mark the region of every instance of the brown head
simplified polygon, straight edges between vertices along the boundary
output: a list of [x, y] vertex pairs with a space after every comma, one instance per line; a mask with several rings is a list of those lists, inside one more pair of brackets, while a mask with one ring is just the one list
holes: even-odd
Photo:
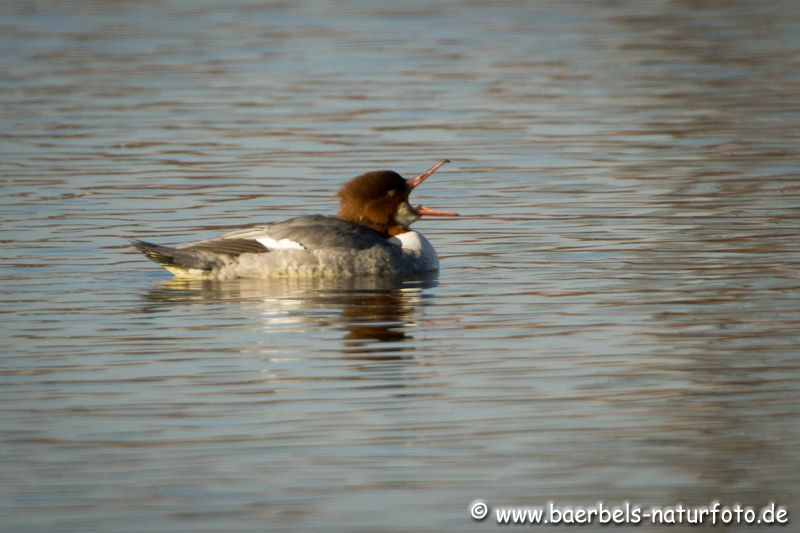
[[412, 190], [449, 160], [444, 160], [412, 179], [405, 179], [396, 172], [386, 170], [369, 172], [358, 176], [344, 184], [338, 194], [341, 202], [338, 218], [365, 226], [387, 237], [409, 231], [409, 226], [423, 215], [434, 216], [457, 216], [457, 213], [433, 210], [422, 206], [413, 207], [408, 200]]

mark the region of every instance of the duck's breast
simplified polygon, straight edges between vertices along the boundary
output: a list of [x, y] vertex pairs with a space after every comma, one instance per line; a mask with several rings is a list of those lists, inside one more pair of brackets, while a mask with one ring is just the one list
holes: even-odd
[[411, 272], [426, 272], [438, 270], [439, 266], [438, 256], [433, 246], [427, 238], [422, 234], [416, 231], [409, 231], [390, 238], [389, 242], [400, 247], [403, 255], [403, 270]]

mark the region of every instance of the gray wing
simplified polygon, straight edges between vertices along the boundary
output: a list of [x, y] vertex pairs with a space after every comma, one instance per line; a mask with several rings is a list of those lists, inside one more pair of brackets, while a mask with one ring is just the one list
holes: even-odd
[[227, 255], [236, 256], [246, 253], [261, 253], [268, 252], [269, 248], [256, 240], [237, 238], [217, 238], [191, 244], [180, 248], [181, 250], [188, 251], [201, 251]]
[[369, 229], [353, 223], [340, 220], [334, 217], [316, 215], [297, 217], [278, 223], [257, 226], [227, 234], [221, 238], [204, 241], [189, 246], [202, 246], [208, 251], [208, 246], [225, 245], [229, 241], [249, 241], [268, 249], [260, 251], [269, 251], [269, 245], [262, 244], [258, 239], [270, 239], [274, 241], [291, 241], [307, 249], [321, 249], [344, 248], [351, 250], [361, 250], [377, 246], [392, 246], [384, 237]]

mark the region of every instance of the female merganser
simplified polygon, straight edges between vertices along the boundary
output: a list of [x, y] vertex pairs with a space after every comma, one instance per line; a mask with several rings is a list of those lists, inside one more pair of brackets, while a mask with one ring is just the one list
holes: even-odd
[[396, 172], [385, 170], [365, 173], [345, 183], [339, 192], [340, 208], [337, 217], [316, 215], [296, 217], [283, 222], [261, 225], [236, 231], [220, 237], [175, 247], [158, 245], [138, 240], [131, 241], [136, 248], [179, 278], [225, 279], [240, 278], [323, 277], [365, 275], [411, 275], [438, 270], [438, 259], [432, 244], [421, 234], [408, 227], [422, 216], [457, 216], [457, 213], [433, 210], [423, 206], [413, 207], [408, 200], [410, 192], [449, 160], [443, 160], [412, 179], [405, 179]]

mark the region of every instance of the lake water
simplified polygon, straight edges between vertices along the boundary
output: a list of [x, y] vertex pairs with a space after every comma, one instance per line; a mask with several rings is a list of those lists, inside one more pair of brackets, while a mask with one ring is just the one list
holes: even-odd
[[[0, 158], [2, 238], [0, 357], [0, 528], [4, 531], [414, 531], [494, 529], [494, 518], [473, 522], [466, 508], [476, 498], [498, 506], [619, 504], [627, 500], [640, 505], [780, 504], [800, 514], [800, 7], [794, 0], [534, 2], [530, 1], [342, 2], [38, 1], [6, 0], [0, 4]], [[177, 282], [126, 244], [133, 237], [167, 243], [210, 237], [247, 224], [336, 211], [335, 192], [343, 181], [367, 170], [392, 168], [409, 178], [444, 157], [454, 160], [415, 192], [414, 201], [462, 213], [459, 219], [423, 220], [416, 225], [437, 246], [443, 267], [438, 277], [395, 284], [368, 279], [331, 282]], [[662, 531], [702, 531], [680, 524]]]

